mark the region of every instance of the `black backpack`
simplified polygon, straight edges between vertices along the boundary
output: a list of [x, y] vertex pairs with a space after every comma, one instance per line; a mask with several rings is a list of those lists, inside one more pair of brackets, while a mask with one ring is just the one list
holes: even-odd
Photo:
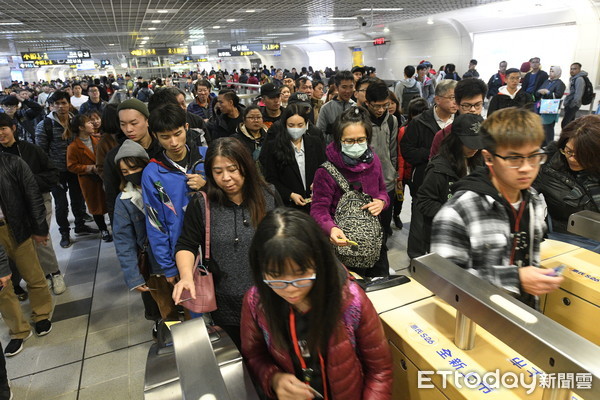
[[373, 201], [370, 195], [352, 189], [341, 173], [330, 161], [321, 164], [340, 187], [343, 193], [337, 205], [334, 217], [335, 223], [344, 233], [347, 238], [359, 245], [339, 246], [334, 246], [335, 253], [340, 261], [348, 268], [362, 269], [371, 268], [378, 261], [383, 241], [383, 232], [378, 217], [374, 216], [367, 210], [361, 210], [362, 206]]
[[139, 90], [137, 94], [137, 99], [143, 102], [148, 102], [150, 97], [149, 90], [148, 88], [143, 88]]
[[584, 84], [584, 92], [582, 98], [582, 105], [587, 105], [591, 104], [592, 101], [594, 96], [594, 92], [593, 90], [594, 88], [591, 82], [587, 76], [583, 76]]
[[403, 91], [402, 94], [402, 100], [401, 98], [402, 104], [402, 113], [404, 114], [408, 114], [408, 106], [411, 100], [413, 99], [421, 96], [421, 92], [420, 91], [417, 83], [415, 81], [415, 84], [411, 87], [407, 87], [405, 86]]

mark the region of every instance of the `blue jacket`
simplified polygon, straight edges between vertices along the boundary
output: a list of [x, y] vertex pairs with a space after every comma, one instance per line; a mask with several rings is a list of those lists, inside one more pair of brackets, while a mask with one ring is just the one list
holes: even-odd
[[[130, 290], [138, 286], [145, 284], [145, 280], [139, 272], [137, 255], [138, 249], [143, 247], [147, 239], [145, 214], [132, 203], [131, 199], [121, 199], [123, 193], [120, 193], [115, 203], [113, 226], [113, 235], [115, 248], [123, 273], [126, 284]], [[163, 272], [157, 262], [152, 252], [148, 249], [148, 257], [152, 274], [162, 274]]]
[[[190, 189], [187, 185], [187, 177], [183, 172], [171, 165], [163, 153], [155, 159], [152, 159], [143, 171], [142, 182], [142, 189], [147, 218], [146, 228], [150, 247], [166, 277], [172, 277], [178, 274], [174, 258], [175, 246], [180, 235], [183, 222], [184, 212], [189, 202]], [[200, 174], [205, 178], [204, 161], [207, 147], [199, 147], [190, 149], [189, 155], [190, 159], [188, 173]]]

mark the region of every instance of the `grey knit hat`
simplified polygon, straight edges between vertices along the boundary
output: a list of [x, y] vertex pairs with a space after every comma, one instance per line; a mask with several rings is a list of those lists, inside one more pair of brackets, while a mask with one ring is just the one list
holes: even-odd
[[127, 139], [123, 143], [117, 153], [114, 160], [117, 165], [120, 160], [126, 157], [133, 157], [142, 158], [149, 161], [149, 157], [145, 149], [139, 144], [133, 140]]
[[149, 111], [147, 105], [138, 99], [133, 98], [124, 101], [119, 104], [117, 110], [119, 113], [121, 110], [128, 109], [133, 109], [138, 111], [142, 114], [147, 118], [149, 117]]

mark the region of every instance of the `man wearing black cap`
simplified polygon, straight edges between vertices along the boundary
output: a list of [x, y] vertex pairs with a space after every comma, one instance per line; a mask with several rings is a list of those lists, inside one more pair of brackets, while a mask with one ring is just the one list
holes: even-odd
[[414, 198], [414, 205], [412, 212], [409, 236], [407, 246], [407, 253], [411, 259], [429, 253], [432, 220], [441, 207], [451, 196], [451, 189], [455, 182], [466, 175], [468, 170], [482, 165], [482, 159], [480, 154], [476, 155], [483, 146], [478, 132], [483, 119], [480, 115], [472, 114], [463, 114], [456, 116], [441, 153], [434, 157], [428, 164], [423, 182]]
[[260, 95], [265, 106], [260, 107], [263, 118], [263, 122], [267, 129], [271, 127], [273, 123], [279, 120], [284, 109], [281, 106], [281, 90], [272, 83], [267, 83], [262, 85], [260, 91]]
[[365, 72], [365, 68], [360, 66], [354, 66], [351, 71], [352, 75], [353, 73], [355, 83], [357, 82], [364, 76]]

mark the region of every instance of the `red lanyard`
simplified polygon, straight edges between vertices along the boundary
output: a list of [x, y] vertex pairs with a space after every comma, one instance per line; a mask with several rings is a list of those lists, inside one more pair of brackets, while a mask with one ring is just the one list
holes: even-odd
[[[290, 332], [294, 349], [300, 364], [303, 374], [305, 384], [309, 386], [311, 369], [307, 367], [306, 363], [302, 355], [299, 345], [296, 332], [295, 314], [290, 306], [290, 312], [289, 316], [290, 324]], [[318, 356], [319, 356], [323, 386], [323, 395], [325, 400], [328, 400], [328, 392], [324, 361], [320, 352], [319, 352]]]
[[[520, 222], [524, 213], [525, 208], [525, 201], [524, 196], [521, 196], [521, 203], [519, 209], [517, 213], [512, 205], [509, 200], [508, 196], [506, 196], [502, 190], [498, 188], [498, 189], [504, 198], [507, 203], [509, 203], [509, 207], [512, 212], [515, 219], [514, 232], [515, 230], [512, 246], [510, 260], [509, 264], [512, 265], [514, 264], [514, 258], [516, 254], [516, 248], [517, 236], [516, 235], [520, 229]], [[490, 167], [491, 174], [495, 177], [495, 173], [492, 167]]]

